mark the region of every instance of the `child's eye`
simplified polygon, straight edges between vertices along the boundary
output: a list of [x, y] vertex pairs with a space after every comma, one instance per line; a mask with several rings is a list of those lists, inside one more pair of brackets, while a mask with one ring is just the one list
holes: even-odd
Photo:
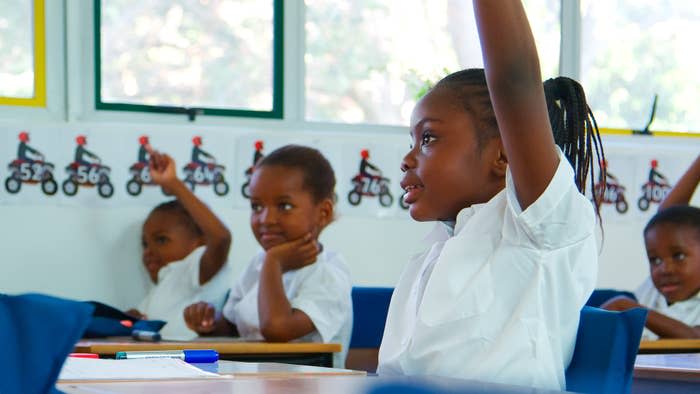
[[160, 244], [164, 244], [168, 242], [170, 240], [167, 237], [163, 236], [158, 236], [156, 239], [156, 243]]
[[649, 260], [650, 265], [653, 266], [658, 266], [662, 264], [662, 259], [658, 257], [650, 257]]
[[282, 211], [288, 211], [292, 209], [293, 207], [293, 205], [289, 203], [281, 203], [279, 206]]
[[428, 145], [435, 141], [435, 139], [436, 139], [434, 135], [428, 131], [427, 131], [423, 133], [421, 140], [421, 146], [423, 147]]
[[262, 207], [261, 205], [256, 203], [252, 203], [251, 206], [252, 211], [256, 213], [258, 213], [262, 211]]
[[680, 252], [673, 254], [673, 256], [674, 260], [679, 261], [681, 261], [685, 259], [686, 255], [684, 253]]

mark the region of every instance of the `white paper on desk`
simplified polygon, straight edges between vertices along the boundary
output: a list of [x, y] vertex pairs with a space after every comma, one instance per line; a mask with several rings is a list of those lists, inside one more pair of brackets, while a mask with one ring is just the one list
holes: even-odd
[[80, 381], [89, 380], [151, 380], [174, 379], [213, 378], [224, 378], [224, 376], [214, 373], [204, 371], [191, 365], [180, 359], [168, 358], [140, 359], [113, 360], [109, 359], [93, 359], [68, 357], [62, 368], [59, 377], [59, 381], [64, 380]]

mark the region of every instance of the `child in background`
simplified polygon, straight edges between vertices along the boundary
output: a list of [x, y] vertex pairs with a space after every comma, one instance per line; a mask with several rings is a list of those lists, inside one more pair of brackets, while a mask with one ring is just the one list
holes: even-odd
[[688, 206], [694, 192], [700, 182], [700, 156], [698, 156], [659, 206], [659, 211], [649, 222], [643, 231], [649, 262], [650, 276], [635, 292], [636, 301], [625, 297], [617, 297], [605, 303], [602, 307], [611, 310], [625, 310], [636, 307], [649, 308], [649, 312], [643, 336], [645, 340], [654, 340], [660, 338], [700, 338], [700, 209]]
[[161, 204], [152, 210], [144, 223], [142, 232], [143, 263], [154, 285], [137, 309], [126, 312], [136, 317], [168, 321], [161, 331], [163, 338], [192, 337], [197, 335], [186, 327], [181, 311], [193, 302], [204, 301], [220, 306], [230, 285], [230, 276], [227, 261], [231, 238], [230, 232], [211, 210], [192, 193], [176, 175], [176, 164], [170, 156], [149, 150], [152, 180], [177, 199]]
[[580, 85], [569, 79], [559, 78], [542, 83], [537, 53], [525, 13], [519, 1], [474, 0], [474, 7], [486, 70], [463, 70], [445, 77], [420, 100], [413, 111], [410, 127], [412, 146], [402, 161], [404, 198], [415, 221], [442, 221], [430, 236], [431, 248], [411, 260], [394, 290], [380, 351], [378, 374], [437, 375], [560, 390], [565, 388], [565, 372], [574, 350], [580, 312], [596, 283], [598, 254], [595, 237], [596, 211], [583, 194], [589, 169], [594, 180], [593, 166], [603, 158], [594, 155], [600, 149], [599, 136]]
[[231, 291], [224, 307], [220, 310], [210, 303], [200, 302], [185, 308], [184, 314], [188, 327], [202, 335], [235, 336], [246, 339], [276, 342], [297, 341], [342, 343], [342, 353], [334, 355], [334, 366], [343, 367], [352, 327], [351, 281], [347, 267], [339, 254], [323, 249], [318, 240], [320, 233], [333, 220], [335, 176], [329, 162], [317, 150], [303, 146], [287, 145], [262, 158], [254, 169], [250, 183], [251, 229], [263, 250], [254, 257]]
[[607, 302], [602, 307], [609, 310], [625, 310], [637, 307], [649, 308], [643, 339], [651, 340], [661, 338], [700, 338], [700, 209], [686, 205], [676, 205], [659, 211], [649, 222], [643, 231], [649, 261], [650, 277], [634, 292], [638, 302], [625, 297], [617, 297]]

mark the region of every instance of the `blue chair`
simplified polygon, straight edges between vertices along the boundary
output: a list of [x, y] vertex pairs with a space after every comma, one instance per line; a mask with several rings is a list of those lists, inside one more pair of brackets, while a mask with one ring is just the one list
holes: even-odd
[[360, 369], [372, 372], [376, 371], [378, 350], [382, 339], [390, 301], [393, 293], [393, 288], [375, 287], [353, 287], [352, 291], [353, 313], [353, 326], [346, 367], [354, 369]]
[[580, 320], [574, 353], [570, 364], [566, 372], [567, 390], [588, 393], [625, 393], [630, 391], [634, 364], [647, 314], [647, 309], [637, 308], [621, 312], [614, 312], [586, 306], [581, 311]]
[[71, 301], [38, 294], [27, 294], [16, 296], [0, 295], [0, 359], [0, 393], [6, 394], [19, 393], [57, 393], [54, 385], [65, 359], [74, 348], [90, 320], [94, 307], [84, 302]]
[[587, 306], [595, 307], [598, 308], [607, 301], [615, 297], [619, 296], [623, 296], [627, 297], [636, 301], [636, 298], [634, 294], [630, 292], [611, 289], [595, 289], [592, 294], [586, 303]]

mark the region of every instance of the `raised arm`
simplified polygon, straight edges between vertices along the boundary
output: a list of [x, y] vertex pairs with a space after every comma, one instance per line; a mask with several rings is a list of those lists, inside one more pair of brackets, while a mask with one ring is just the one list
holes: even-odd
[[206, 249], [200, 260], [199, 284], [203, 284], [209, 281], [221, 268], [227, 260], [231, 241], [231, 234], [227, 228], [205, 204], [194, 195], [176, 175], [176, 166], [174, 160], [168, 155], [149, 150], [151, 157], [150, 166], [153, 181], [174, 195], [181, 203], [204, 234], [204, 240]]
[[689, 204], [695, 190], [700, 182], [700, 154], [683, 175], [660, 205], [658, 210], [660, 211], [675, 205], [685, 205]]
[[488, 88], [520, 205], [523, 210], [535, 201], [544, 191], [555, 173], [559, 160], [556, 151], [547, 109], [536, 47], [522, 4], [519, 0], [474, 0], [474, 9], [480, 38]]

